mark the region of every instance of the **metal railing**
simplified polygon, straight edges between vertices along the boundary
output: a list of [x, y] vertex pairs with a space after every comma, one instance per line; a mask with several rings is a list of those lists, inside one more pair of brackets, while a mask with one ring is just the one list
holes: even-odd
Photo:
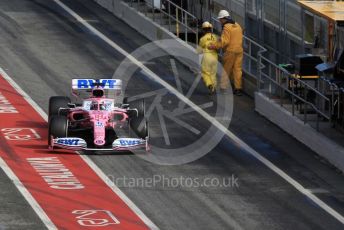
[[[290, 104], [292, 116], [298, 116], [305, 123], [315, 122], [317, 131], [319, 128], [320, 120], [331, 121], [336, 106], [338, 114], [342, 111], [334, 103], [336, 100], [339, 104], [340, 95], [344, 95], [344, 89], [337, 89], [339, 93], [335, 93], [334, 85], [331, 85], [332, 98], [327, 97], [325, 91], [319, 84], [315, 87], [308, 84], [283, 68], [274, 63], [264, 56], [268, 52], [264, 47], [248, 37], [244, 36], [243, 44], [244, 52], [243, 71], [257, 80], [257, 90], [264, 93], [278, 101], [281, 106], [287, 108]], [[174, 31], [177, 37], [182, 31], [185, 35], [183, 40], [188, 43], [188, 33], [194, 33], [197, 44], [199, 31], [197, 25], [197, 18], [179, 6], [168, 0], [165, 0], [163, 5], [162, 1], [146, 0], [142, 2], [138, 0], [123, 0], [131, 6], [152, 19], [154, 21], [165, 27], [170, 31]], [[220, 33], [222, 27], [219, 21], [215, 18], [211, 18], [211, 22], [214, 26], [214, 31]], [[315, 113], [315, 120], [310, 120], [309, 110]], [[196, 24], [195, 28], [191, 27], [190, 23]]]
[[338, 92], [339, 92], [338, 95], [338, 99], [337, 104], [338, 102], [337, 111], [337, 118], [336, 116], [337, 120], [336, 121], [342, 126], [340, 127], [344, 127], [344, 118], [343, 120], [344, 114], [344, 99], [343, 101], [344, 97], [344, 88], [340, 88]]
[[321, 77], [320, 80], [320, 85], [319, 87], [321, 91], [328, 95], [331, 101], [330, 107], [331, 111], [331, 120], [334, 127], [335, 125], [339, 123], [343, 128], [344, 126], [344, 88], [340, 86], [344, 83], [342, 81], [339, 85], [337, 82], [332, 82], [334, 81], [329, 78], [325, 77]]
[[[333, 111], [334, 111], [333, 99], [327, 97], [324, 90], [320, 90], [320, 82], [315, 88], [304, 81], [298, 78], [280, 66], [274, 63], [264, 56], [267, 52], [266, 48], [244, 35], [243, 42], [244, 53], [243, 68], [243, 72], [257, 79], [257, 90], [264, 93], [278, 101], [279, 105], [286, 107], [287, 105], [291, 105], [291, 112], [293, 116], [297, 116], [296, 111], [300, 114], [299, 116], [305, 124], [310, 122], [308, 110], [312, 110], [316, 115], [315, 121], [316, 129], [319, 130], [320, 120], [324, 120], [331, 121]], [[220, 32], [221, 24], [215, 17], [211, 19], [215, 31]]]
[[[177, 37], [181, 38], [181, 39], [187, 43], [191, 43], [189, 40], [189, 34], [193, 34], [195, 39], [194, 46], [196, 47], [198, 43], [199, 37], [198, 19], [193, 15], [181, 7], [177, 5], [169, 0], [159, 1], [151, 0], [139, 1], [141, 0], [124, 0], [124, 2], [128, 2], [129, 6], [134, 8], [145, 15], [145, 16], [150, 17], [153, 21], [166, 28], [171, 32], [175, 33]], [[184, 36], [179, 36], [184, 33]]]
[[319, 79], [314, 81], [318, 84], [314, 87], [302, 80], [298, 78], [297, 75], [289, 73], [288, 71], [272, 62], [260, 54], [260, 67], [258, 83], [258, 90], [264, 93], [277, 101], [283, 107], [287, 105], [291, 105], [291, 112], [293, 116], [296, 116], [296, 111], [298, 111], [299, 118], [302, 119], [305, 124], [310, 122], [309, 113], [315, 113], [315, 120], [311, 120], [315, 123], [317, 131], [319, 128], [320, 121], [331, 121], [332, 115], [332, 111], [331, 100], [325, 93], [320, 91]]

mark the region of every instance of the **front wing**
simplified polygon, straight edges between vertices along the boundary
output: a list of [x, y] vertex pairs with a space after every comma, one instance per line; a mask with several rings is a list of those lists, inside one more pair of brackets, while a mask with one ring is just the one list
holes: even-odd
[[96, 148], [89, 148], [85, 140], [81, 138], [77, 137], [73, 137], [57, 138], [51, 137], [50, 145], [49, 146], [50, 149], [59, 148], [67, 149], [77, 151], [83, 150], [96, 151], [116, 151], [121, 152], [125, 151], [142, 150], [149, 151], [148, 138], [144, 139], [136, 138], [119, 138], [115, 140], [112, 144], [112, 148], [105, 148], [100, 147]]

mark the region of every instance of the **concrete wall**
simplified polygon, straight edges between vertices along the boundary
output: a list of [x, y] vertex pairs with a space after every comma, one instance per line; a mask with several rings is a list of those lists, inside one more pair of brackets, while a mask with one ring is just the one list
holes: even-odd
[[210, 20], [210, 17], [216, 17], [219, 11], [223, 9], [230, 11], [234, 19], [240, 24], [244, 27], [245, 7], [245, 0], [219, 0], [203, 1], [203, 8], [199, 0], [189, 0], [189, 11], [197, 17], [204, 20]]
[[271, 100], [261, 93], [255, 93], [255, 97], [256, 111], [277, 125], [285, 131], [307, 146], [312, 150], [318, 154], [326, 159], [344, 173], [344, 148], [318, 132], [307, 124], [304, 124], [301, 120], [294, 116], [288, 111], [283, 108], [275, 102]]
[[[126, 22], [130, 26], [147, 38], [152, 41], [156, 41], [164, 39], [174, 39], [179, 42], [181, 46], [188, 50], [189, 55], [188, 59], [193, 61], [197, 59], [198, 61], [198, 56], [196, 53], [195, 49], [178, 38], [172, 33], [171, 33], [166, 29], [162, 27], [158, 24], [154, 22], [143, 14], [130, 7], [125, 3], [119, 0], [93, 0], [96, 2], [119, 18]], [[175, 50], [162, 46], [162, 48], [168, 53], [174, 56], [178, 56], [178, 53], [175, 53]], [[187, 60], [182, 60], [187, 66], [191, 66], [195, 62], [190, 62]]]

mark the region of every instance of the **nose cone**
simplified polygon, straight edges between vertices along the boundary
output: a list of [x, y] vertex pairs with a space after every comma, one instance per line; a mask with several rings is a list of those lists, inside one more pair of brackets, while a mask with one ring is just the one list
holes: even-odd
[[94, 135], [94, 144], [97, 146], [103, 146], [105, 143], [105, 128], [106, 124], [105, 120], [99, 119], [95, 121], [94, 120], [94, 125], [93, 129]]

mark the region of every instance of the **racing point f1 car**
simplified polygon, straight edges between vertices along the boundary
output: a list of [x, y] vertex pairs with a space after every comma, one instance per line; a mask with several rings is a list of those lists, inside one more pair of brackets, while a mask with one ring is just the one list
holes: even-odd
[[[83, 103], [77, 104], [71, 103], [70, 97], [60, 96], [54, 96], [49, 99], [49, 119], [48, 144], [50, 149], [61, 148], [75, 150], [118, 151], [127, 151], [141, 149], [148, 151], [149, 148], [148, 143], [149, 136], [147, 120], [145, 118], [145, 108], [144, 99], [138, 100], [128, 104], [126, 97], [122, 103], [116, 103], [116, 100], [105, 97], [105, 93], [112, 91], [117, 98], [121, 93], [122, 81], [115, 79], [102, 79], [98, 80], [90, 79], [72, 79], [72, 91], [73, 95], [81, 99]], [[80, 98], [80, 91], [87, 91], [92, 94], [85, 99]]]

